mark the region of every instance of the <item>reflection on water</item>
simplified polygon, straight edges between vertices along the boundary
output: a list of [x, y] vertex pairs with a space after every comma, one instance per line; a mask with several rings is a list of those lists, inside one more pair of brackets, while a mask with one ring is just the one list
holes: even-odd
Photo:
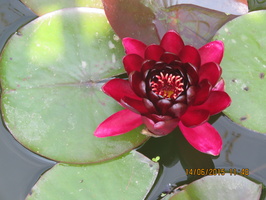
[[[192, 168], [224, 168], [227, 170], [236, 168], [239, 169], [248, 168], [250, 173], [250, 178], [266, 184], [266, 135], [261, 134], [250, 131], [235, 124], [222, 115], [213, 125], [219, 131], [223, 138], [223, 150], [219, 157], [213, 157], [199, 152], [192, 148], [183, 137], [181, 133], [176, 133], [160, 138], [153, 138], [138, 150], [150, 158], [154, 158], [160, 156], [159, 162], [161, 166], [160, 175], [155, 186], [147, 199], [152, 200], [156, 199], [163, 192], [168, 193], [174, 188], [190, 182], [200, 177], [186, 175], [185, 169]], [[42, 173], [54, 165], [54, 162], [47, 160], [32, 153], [17, 143], [2, 125], [0, 129], [0, 200], [20, 200], [24, 199], [32, 186]], [[35, 15], [17, 0], [0, 0], [0, 47], [1, 49], [9, 36], [15, 32], [18, 27], [35, 18]]]
[[[233, 123], [225, 116], [221, 116], [213, 125], [219, 132], [223, 139], [223, 149], [220, 155], [216, 157], [210, 156], [199, 152], [192, 148], [181, 135], [175, 133], [165, 137], [167, 139], [159, 138], [150, 140], [138, 150], [151, 158], [158, 154], [161, 158], [159, 162], [161, 166], [161, 173], [153, 190], [147, 199], [149, 200], [153, 200], [160, 196], [161, 192], [167, 193], [176, 186], [180, 186], [200, 178], [200, 176], [186, 176], [185, 169], [204, 169], [223, 168], [228, 172], [232, 169], [249, 169], [249, 174], [248, 178], [262, 183], [266, 186], [266, 153], [265, 155], [266, 147], [266, 135], [250, 131]], [[262, 199], [265, 199], [265, 189], [264, 190]], [[163, 153], [159, 154], [160, 151], [169, 153], [167, 155]], [[156, 149], [160, 149], [153, 153], [151, 152]], [[159, 140], [163, 140], [162, 144]], [[167, 159], [167, 163], [163, 162]]]
[[[228, 135], [228, 131], [227, 133], [226, 131], [223, 137], [223, 141], [227, 141], [227, 143], [223, 145], [223, 148], [226, 156], [224, 157], [226, 157], [226, 161], [232, 166], [235, 165], [232, 163], [234, 162], [230, 160], [230, 155], [232, 152], [234, 147], [234, 143], [238, 140], [241, 135], [241, 134], [237, 133], [239, 134], [234, 133], [230, 134], [230, 132]], [[227, 137], [231, 137], [229, 138], [227, 139]]]
[[0, 194], [0, 200], [20, 200], [25, 199], [25, 197], [37, 180], [42, 173], [54, 165], [55, 162], [49, 161], [34, 154], [27, 150], [15, 141], [9, 132], [5, 129], [1, 122], [0, 133]]
[[27, 8], [18, 0], [0, 0], [0, 48], [1, 50], [3, 46], [12, 33], [14, 33], [18, 28], [19, 27], [37, 17], [34, 13], [33, 13]]
[[[10, 133], [5, 129], [2, 123], [0, 123], [0, 200], [23, 200], [29, 192], [31, 188], [35, 183], [38, 179], [41, 174], [54, 165], [54, 163], [34, 154], [27, 150], [14, 140]], [[34, 14], [17, 0], [0, 0], [0, 48], [1, 50], [6, 41], [10, 36], [10, 35], [16, 31], [18, 27], [30, 21], [36, 17]]]

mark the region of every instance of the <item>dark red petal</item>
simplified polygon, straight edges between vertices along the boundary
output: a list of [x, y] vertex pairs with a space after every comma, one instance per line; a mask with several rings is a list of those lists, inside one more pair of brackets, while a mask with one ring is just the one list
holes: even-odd
[[147, 46], [142, 42], [138, 40], [131, 38], [126, 37], [128, 38], [123, 38], [122, 42], [125, 49], [126, 54], [136, 54], [142, 57], [143, 59], [144, 57], [144, 53]]
[[224, 45], [222, 41], [217, 41], [219, 40], [208, 43], [200, 48], [198, 51], [199, 51], [201, 58], [201, 65], [202, 65], [209, 62], [214, 62], [220, 64], [221, 61], [223, 57], [224, 49]]
[[148, 109], [147, 109], [142, 100], [138, 100], [127, 97], [124, 97], [121, 101], [121, 105], [127, 109], [128, 109], [136, 113], [143, 114], [149, 113]]
[[146, 95], [146, 87], [145, 83], [142, 78], [142, 74], [139, 72], [135, 71], [131, 73], [130, 72], [129, 78], [129, 82], [131, 86], [131, 87], [136, 94], [140, 97], [145, 97]]
[[158, 113], [155, 107], [154, 106], [154, 105], [149, 99], [143, 98], [143, 102], [145, 106], [149, 111], [149, 113], [151, 113], [158, 114]]
[[191, 127], [199, 125], [205, 122], [209, 119], [210, 114], [209, 111], [205, 110], [195, 109], [193, 107], [189, 107], [185, 113], [181, 118], [182, 123], [186, 126], [189, 127]]
[[212, 86], [207, 79], [205, 79], [199, 83], [199, 88], [198, 90], [193, 104], [195, 105], [199, 105], [205, 102], [209, 96], [210, 93], [212, 89]]
[[200, 67], [201, 61], [200, 55], [197, 49], [192, 46], [186, 45], [186, 47], [185, 45], [181, 51], [180, 50], [179, 57], [183, 63], [190, 63], [194, 66], [198, 68]]
[[222, 147], [222, 139], [218, 132], [213, 126], [208, 123], [207, 122], [199, 126], [193, 128], [189, 128], [185, 126], [180, 121], [179, 126], [179, 127], [187, 141], [196, 149], [201, 152], [209, 154], [216, 156], [220, 154]]
[[128, 75], [133, 71], [140, 71], [142, 66], [142, 64], [144, 60], [143, 58], [135, 54], [130, 54], [126, 55], [123, 59], [123, 63], [126, 71], [127, 71]]
[[212, 91], [225, 91], [225, 83], [223, 79], [221, 78], [217, 83], [212, 89]]
[[142, 66], [141, 71], [143, 74], [148, 70], [149, 70], [154, 67], [154, 66], [156, 62], [157, 61], [151, 60], [147, 60], [143, 62]]
[[164, 53], [164, 49], [161, 46], [157, 45], [153, 44], [155, 45], [151, 45], [146, 48], [145, 53], [145, 59], [151, 60], [160, 61], [160, 59], [163, 53]]
[[157, 61], [154, 66], [153, 69], [160, 70], [164, 70], [167, 65], [167, 64], [162, 61]]
[[198, 72], [199, 76], [199, 81], [206, 79], [213, 85], [214, 87], [220, 78], [222, 71], [220, 66], [216, 63], [210, 62], [211, 63], [207, 63], [201, 66]]
[[186, 95], [183, 94], [183, 95], [178, 96], [176, 100], [175, 98], [175, 103], [187, 103], [187, 100]]
[[175, 104], [171, 107], [169, 108], [168, 112], [172, 115], [178, 118], [179, 118], [185, 113], [187, 109], [187, 105], [183, 103], [177, 103]]
[[141, 98], [137, 96], [131, 88], [130, 85], [129, 81], [121, 79], [113, 79], [109, 81], [102, 87], [103, 92], [104, 92], [108, 95], [115, 99], [116, 101], [120, 102], [121, 99], [126, 96], [131, 98], [140, 100]]
[[128, 132], [136, 128], [142, 124], [142, 120], [141, 115], [135, 113], [131, 111], [126, 109], [127, 110], [122, 110], [113, 114], [100, 124], [95, 131], [94, 134], [97, 137], [104, 137], [120, 135]]
[[185, 67], [187, 74], [188, 79], [190, 84], [192, 85], [196, 85], [198, 83], [199, 79], [197, 71], [197, 69], [193, 66], [187, 63], [187, 64], [182, 65]]
[[187, 90], [186, 95], [187, 93], [187, 103], [188, 105], [193, 103], [196, 96], [196, 87], [194, 86], [190, 86]]
[[202, 109], [207, 110], [211, 113], [209, 114], [212, 115], [216, 114], [220, 112], [226, 108], [231, 104], [231, 99], [227, 93], [220, 91], [212, 91], [210, 94], [209, 98], [202, 104], [198, 106], [197, 107], [196, 105], [197, 109]]
[[180, 58], [175, 54], [167, 52], [166, 52], [163, 54], [162, 55], [160, 59], [161, 60], [166, 63], [169, 64], [174, 61], [176, 61], [174, 60], [180, 61]]
[[166, 52], [170, 52], [176, 54], [177, 56], [183, 47], [184, 45], [184, 43], [182, 39], [175, 31], [171, 30], [164, 35], [161, 41], [161, 44], [160, 44], [164, 49]]
[[148, 116], [149, 118], [156, 122], [161, 121], [166, 121], [172, 119], [172, 117], [171, 116], [163, 115], [152, 114]]
[[149, 131], [156, 135], [161, 136], [162, 136], [166, 135], [172, 132], [178, 125], [178, 119], [172, 119], [164, 121], [160, 121], [156, 123], [151, 119], [144, 116], [142, 118], [144, 124], [145, 124]]
[[152, 104], [156, 105], [157, 102], [160, 98], [159, 99], [158, 94], [157, 96], [154, 92], [150, 91], [148, 93], [148, 99], [154, 103]]
[[168, 110], [171, 106], [172, 104], [169, 100], [165, 99], [162, 99], [158, 101], [157, 104], [157, 109], [159, 110], [160, 114], [164, 115]]

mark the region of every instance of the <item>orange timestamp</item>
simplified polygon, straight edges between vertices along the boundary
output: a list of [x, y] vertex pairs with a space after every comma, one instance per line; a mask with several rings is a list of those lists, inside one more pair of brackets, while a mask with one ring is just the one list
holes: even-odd
[[229, 173], [231, 175], [239, 175], [237, 174], [244, 176], [248, 176], [249, 174], [249, 169], [247, 168], [240, 169], [234, 168], [227, 170], [224, 168], [212, 168], [208, 169], [200, 168], [196, 168], [192, 169], [185, 169], [185, 171], [186, 175], [199, 176], [204, 176], [208, 175], [213, 176], [223, 176], [227, 173]]
[[190, 175], [194, 176], [196, 175], [201, 176], [210, 175], [217, 176], [215, 175], [221, 176], [225, 175], [226, 171], [224, 168], [217, 168], [211, 169], [213, 168], [208, 169], [200, 168], [195, 168], [193, 169], [185, 169], [186, 175]]

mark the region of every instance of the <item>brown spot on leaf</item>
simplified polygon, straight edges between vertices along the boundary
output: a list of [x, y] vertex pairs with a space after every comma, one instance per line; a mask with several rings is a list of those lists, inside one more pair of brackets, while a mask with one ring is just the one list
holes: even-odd
[[20, 36], [24, 35], [19, 31], [18, 32], [17, 30], [16, 35]]
[[243, 88], [246, 92], [247, 91], [249, 90], [249, 86], [248, 88], [247, 86]]
[[259, 79], [264, 79], [265, 75], [265, 73], [261, 72], [263, 73], [260, 73], [259, 77], [261, 78]]
[[26, 81], [30, 79], [30, 77], [27, 77], [22, 79], [24, 81]]
[[244, 116], [240, 118], [240, 121], [244, 121], [248, 119], [246, 118], [248, 117]]

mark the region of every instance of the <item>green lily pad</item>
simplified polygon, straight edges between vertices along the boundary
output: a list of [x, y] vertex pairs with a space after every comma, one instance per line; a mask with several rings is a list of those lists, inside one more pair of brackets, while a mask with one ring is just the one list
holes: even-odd
[[117, 111], [123, 108], [100, 90], [105, 79], [125, 71], [121, 63], [124, 52], [121, 42], [110, 27], [102, 9], [74, 8], [53, 12], [38, 18], [22, 28], [10, 38], [3, 51], [0, 63], [0, 75], [2, 87], [1, 103], [3, 118], [8, 129], [19, 142], [31, 150], [45, 157], [63, 162], [85, 163], [92, 162], [97, 162], [118, 156], [134, 148], [144, 142], [148, 138], [140, 134], [141, 127], [121, 136], [102, 138], [96, 138], [93, 133], [98, 124]]
[[151, 161], [138, 152], [133, 151], [127, 156], [104, 163], [88, 165], [77, 165], [57, 164], [50, 170], [44, 174], [33, 188], [31, 194], [29, 194], [26, 200], [37, 200], [58, 199], [71, 200], [75, 199], [82, 200], [86, 200], [90, 199], [97, 200], [116, 200], [120, 199], [135, 200], [144, 199], [154, 183], [158, 173], [159, 164]]
[[266, 81], [265, 77], [266, 71], [266, 29], [262, 28], [266, 26], [266, 11], [255, 11], [237, 18], [234, 20], [228, 23], [219, 30], [214, 38], [215, 39], [224, 41], [225, 49], [224, 57], [221, 64], [223, 71], [222, 75], [226, 83], [226, 90], [232, 99], [232, 105], [223, 112], [235, 122], [248, 128], [259, 132], [266, 133], [265, 115], [266, 111]]
[[43, 15], [47, 13], [51, 12], [65, 8], [84, 7], [99, 8], [103, 8], [103, 6], [101, 0], [55, 0], [21, 0], [22, 4], [23, 3], [28, 7], [36, 14], [39, 16]]
[[168, 195], [163, 198], [163, 200], [189, 200], [193, 199], [194, 200], [223, 200], [227, 199], [234, 200], [241, 200], [246, 199], [259, 200], [262, 190], [262, 185], [253, 182], [248, 179], [238, 175], [231, 175], [227, 173], [222, 176], [207, 176], [195, 181], [188, 185], [181, 188], [181, 190], [178, 190], [173, 194]]

